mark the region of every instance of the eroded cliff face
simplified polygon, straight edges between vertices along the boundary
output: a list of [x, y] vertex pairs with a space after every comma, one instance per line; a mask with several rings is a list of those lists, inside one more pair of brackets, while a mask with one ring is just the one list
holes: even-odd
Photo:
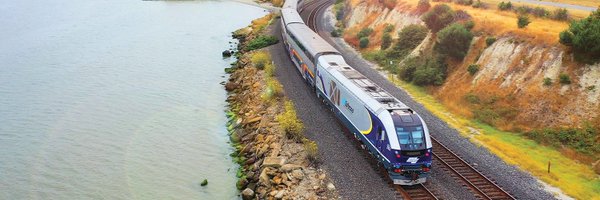
[[[477, 24], [474, 30], [476, 34], [468, 54], [462, 61], [449, 61], [448, 75], [445, 83], [441, 86], [428, 88], [433, 95], [450, 109], [457, 113], [483, 120], [505, 130], [529, 130], [535, 128], [566, 126], [572, 127], [580, 125], [582, 121], [590, 120], [598, 115], [600, 111], [600, 64], [587, 65], [574, 61], [572, 53], [559, 44], [539, 44], [512, 34], [492, 35], [482, 30], [477, 30]], [[353, 0], [346, 3], [346, 14], [344, 21], [349, 34], [368, 26], [376, 31], [371, 37], [375, 47], [382, 33], [382, 25], [394, 24], [397, 32], [407, 25], [421, 23], [420, 17], [411, 6], [399, 1], [395, 8], [390, 9], [379, 1], [367, 0]], [[430, 50], [435, 38], [430, 34], [411, 55], [415, 55], [420, 52]], [[479, 65], [479, 71], [473, 75], [469, 74], [467, 67], [472, 64]], [[571, 84], [565, 84], [560, 82], [561, 73], [570, 78]], [[485, 41], [488, 36], [496, 37], [497, 41], [488, 46]], [[345, 39], [352, 44], [351, 36], [345, 34]], [[545, 78], [552, 81], [549, 85]]]

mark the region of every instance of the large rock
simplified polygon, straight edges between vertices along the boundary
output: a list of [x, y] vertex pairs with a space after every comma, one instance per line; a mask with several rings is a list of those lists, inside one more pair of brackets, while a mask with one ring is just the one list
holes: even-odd
[[331, 191], [335, 190], [335, 185], [334, 187], [333, 183], [328, 183], [327, 185], [327, 189]]
[[283, 190], [279, 190], [281, 191], [278, 191], [274, 197], [276, 199], [282, 199], [285, 193], [285, 191]]
[[226, 50], [222, 52], [222, 56], [225, 57], [230, 57], [232, 55], [233, 51], [227, 50]]
[[263, 162], [263, 166], [270, 167], [278, 168], [282, 166], [285, 162], [286, 160], [285, 158], [277, 157], [266, 157]]
[[270, 179], [268, 173], [268, 168], [264, 168], [259, 176], [259, 182], [260, 184], [265, 186], [267, 187], [271, 187]]
[[302, 169], [302, 166], [294, 164], [286, 164], [282, 165], [280, 169], [284, 172], [291, 172], [293, 170], [298, 169]]
[[302, 180], [304, 177], [304, 172], [303, 174], [302, 170], [298, 169], [292, 171], [292, 176], [297, 179]]
[[243, 190], [241, 194], [242, 194], [242, 199], [245, 200], [250, 200], [254, 198], [254, 191], [251, 189], [249, 188], [247, 188]]

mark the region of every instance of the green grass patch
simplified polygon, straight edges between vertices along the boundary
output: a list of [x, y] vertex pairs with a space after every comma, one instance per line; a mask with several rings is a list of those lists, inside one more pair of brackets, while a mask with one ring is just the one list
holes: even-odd
[[246, 51], [250, 51], [263, 48], [277, 43], [279, 41], [278, 40], [275, 36], [267, 35], [260, 35], [248, 42], [247, 46], [245, 48]]

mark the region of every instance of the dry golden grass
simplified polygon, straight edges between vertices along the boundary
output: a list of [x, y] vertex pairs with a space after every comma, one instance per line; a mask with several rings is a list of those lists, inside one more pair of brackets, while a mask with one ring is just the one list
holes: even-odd
[[260, 18], [256, 19], [251, 22], [252, 31], [253, 33], [257, 33], [263, 30], [266, 26], [270, 24], [271, 20], [272, 20], [274, 15], [271, 13]]
[[[487, 34], [497, 36], [516, 36], [533, 43], [553, 45], [558, 43], [558, 34], [567, 28], [569, 23], [547, 19], [531, 17], [532, 24], [523, 29], [519, 29], [517, 26], [517, 16], [514, 12], [506, 11], [500, 11], [494, 8], [486, 9], [482, 9], [450, 3], [444, 3], [456, 10], [464, 10], [472, 16], [475, 23], [474, 31], [481, 31]], [[415, 6], [419, 0], [407, 0], [408, 3]], [[432, 6], [442, 3], [440, 2], [432, 2]]]

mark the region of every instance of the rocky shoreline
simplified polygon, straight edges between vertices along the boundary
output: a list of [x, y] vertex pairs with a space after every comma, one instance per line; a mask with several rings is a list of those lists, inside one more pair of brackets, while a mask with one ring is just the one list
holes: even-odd
[[[225, 69], [231, 74], [224, 88], [229, 92], [227, 100], [230, 110], [226, 113], [229, 120], [228, 127], [232, 144], [236, 150], [232, 155], [234, 161], [240, 165], [237, 175], [239, 179], [237, 186], [243, 199], [335, 199], [338, 195], [326, 172], [318, 167], [315, 160], [317, 145], [303, 136], [302, 131], [298, 134], [290, 134], [284, 124], [290, 117], [285, 114], [292, 113], [295, 118], [294, 105], [287, 101], [279, 84], [272, 76], [269, 67], [264, 67], [265, 63], [255, 63], [253, 56], [258, 53], [269, 54], [264, 51], [257, 50], [248, 52], [244, 50], [248, 42], [262, 34], [269, 28], [269, 24], [276, 20], [272, 14], [256, 20], [249, 26], [234, 32], [234, 37], [239, 40], [237, 56], [239, 60], [229, 69]], [[267, 65], [273, 67], [269, 57]], [[257, 23], [268, 21], [264, 26]]]

